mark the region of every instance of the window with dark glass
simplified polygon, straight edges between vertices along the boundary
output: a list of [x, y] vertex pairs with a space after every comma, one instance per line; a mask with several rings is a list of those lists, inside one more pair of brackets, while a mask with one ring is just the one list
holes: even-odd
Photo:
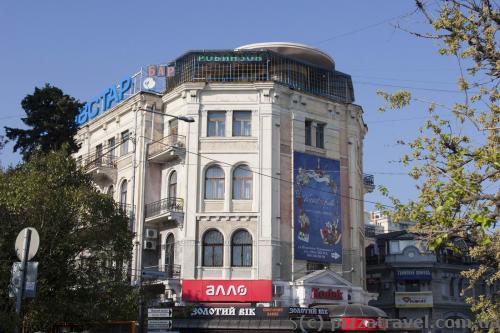
[[221, 137], [225, 136], [225, 119], [226, 115], [225, 111], [209, 111], [207, 117], [207, 136], [212, 137]]
[[305, 123], [305, 145], [311, 146], [312, 144], [312, 121], [308, 120], [306, 120]]
[[115, 155], [115, 146], [116, 142], [115, 141], [115, 137], [111, 137], [113, 138], [108, 139], [108, 153], [107, 153], [112, 161]]
[[240, 200], [248, 200], [252, 199], [252, 173], [247, 165], [240, 165], [234, 170], [233, 175], [233, 199]]
[[317, 124], [316, 129], [316, 147], [320, 148], [324, 148], [324, 134], [325, 124]]
[[175, 251], [174, 253], [175, 247], [175, 240], [174, 236], [171, 232], [167, 237], [166, 239], [165, 246], [165, 258], [164, 256], [165, 271], [168, 271], [174, 263], [174, 257]]
[[169, 178], [168, 189], [168, 195], [169, 199], [174, 199], [178, 196], [176, 195], [177, 187], [177, 172], [175, 171], [173, 171], [170, 176]]
[[101, 165], [102, 161], [103, 148], [102, 144], [100, 144], [96, 146], [95, 154], [96, 164], [97, 165]]
[[251, 136], [251, 111], [234, 111], [233, 114], [233, 118], [232, 135], [235, 136]]
[[210, 267], [223, 267], [223, 252], [224, 247], [223, 236], [219, 231], [215, 230], [208, 230], [203, 237], [202, 248], [203, 266]]
[[245, 230], [240, 230], [235, 232], [232, 238], [231, 247], [231, 265], [234, 267], [252, 267], [252, 238], [249, 232]]
[[128, 150], [129, 138], [129, 132], [128, 130], [121, 133], [121, 143], [120, 147], [121, 147], [120, 151], [120, 155], [122, 156], [128, 154]]
[[224, 199], [224, 191], [225, 181], [224, 172], [221, 167], [217, 166], [212, 166], [207, 169], [205, 175], [205, 199], [220, 200]]
[[120, 190], [120, 200], [119, 202], [121, 206], [126, 205], [127, 201], [127, 192], [128, 182], [125, 180], [124, 180], [121, 185]]

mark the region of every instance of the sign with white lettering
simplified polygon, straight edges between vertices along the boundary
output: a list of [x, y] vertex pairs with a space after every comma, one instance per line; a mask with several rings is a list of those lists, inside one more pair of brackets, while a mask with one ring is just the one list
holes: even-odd
[[182, 285], [182, 297], [183, 301], [209, 301], [207, 302], [218, 301], [247, 302], [267, 302], [272, 300], [272, 280], [183, 280]]
[[322, 308], [310, 308], [294, 307], [290, 307], [289, 310], [289, 315], [290, 317], [303, 316], [327, 316], [330, 314], [329, 313], [328, 309]]
[[172, 320], [148, 320], [148, 330], [155, 329], [171, 329], [172, 327]]
[[172, 308], [149, 308], [148, 311], [148, 317], [151, 318], [171, 318], [172, 316]]
[[432, 278], [432, 274], [430, 269], [405, 269], [401, 270], [397, 270], [396, 273], [396, 280], [431, 280]]

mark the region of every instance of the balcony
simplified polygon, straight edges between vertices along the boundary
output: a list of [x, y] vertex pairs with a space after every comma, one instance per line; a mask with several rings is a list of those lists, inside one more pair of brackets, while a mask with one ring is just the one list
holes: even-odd
[[[169, 279], [179, 279], [181, 274], [181, 265], [169, 264], [171, 265], [162, 265], [158, 268], [160, 268], [160, 271], [162, 271], [166, 273], [166, 278]], [[164, 244], [162, 247], [163, 248]]]
[[170, 221], [174, 221], [178, 224], [182, 225], [184, 216], [183, 209], [183, 199], [177, 198], [166, 198], [161, 200], [147, 204], [145, 206], [145, 216], [146, 222], [153, 223], [163, 222]]
[[96, 182], [108, 182], [110, 181], [114, 183], [116, 181], [117, 171], [116, 157], [112, 155], [102, 155], [100, 154], [92, 153], [87, 155], [82, 158], [81, 164], [83, 168], [87, 173], [91, 174]]
[[372, 193], [375, 188], [374, 180], [374, 176], [370, 174], [363, 174], [363, 182], [364, 188], [366, 193]]
[[164, 163], [175, 159], [180, 158], [185, 155], [185, 137], [181, 135], [173, 134], [175, 135], [170, 135], [163, 138], [161, 140], [150, 143], [148, 147], [148, 161], [156, 163]]

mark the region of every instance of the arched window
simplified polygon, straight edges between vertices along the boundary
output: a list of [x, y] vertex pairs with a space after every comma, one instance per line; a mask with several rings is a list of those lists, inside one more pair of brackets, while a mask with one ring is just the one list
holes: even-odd
[[206, 169], [205, 180], [205, 199], [220, 200], [224, 199], [224, 182], [225, 184], [224, 171], [218, 166], [213, 166]]
[[122, 206], [123, 205], [127, 204], [127, 196], [128, 184], [127, 180], [124, 180], [121, 185], [120, 190], [120, 198], [119, 202]]
[[233, 175], [233, 199], [240, 200], [248, 200], [252, 199], [252, 173], [247, 165], [240, 165], [234, 170]]
[[168, 198], [171, 199], [176, 198], [177, 196], [177, 172], [175, 171], [173, 171], [170, 176], [169, 178], [168, 189]]
[[164, 256], [165, 271], [169, 271], [172, 267], [174, 263], [175, 245], [175, 240], [174, 236], [171, 232], [167, 237], [166, 239], [165, 246], [165, 258]]
[[245, 230], [240, 230], [235, 232], [232, 238], [231, 245], [231, 255], [232, 260], [231, 264], [235, 267], [252, 267], [252, 238], [249, 232]]
[[203, 254], [203, 266], [212, 267], [223, 267], [223, 253], [224, 243], [222, 234], [216, 230], [210, 230], [205, 233], [203, 240], [202, 250]]

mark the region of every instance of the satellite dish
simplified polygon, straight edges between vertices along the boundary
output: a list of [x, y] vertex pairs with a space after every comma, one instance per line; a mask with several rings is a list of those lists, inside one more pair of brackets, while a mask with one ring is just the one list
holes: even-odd
[[23, 258], [25, 237], [27, 237], [28, 230], [31, 230], [31, 237], [29, 247], [27, 261], [31, 260], [36, 254], [38, 250], [40, 241], [39, 235], [36, 229], [31, 227], [23, 229], [18, 235], [16, 239], [15, 245], [15, 249], [18, 257], [21, 262]]

